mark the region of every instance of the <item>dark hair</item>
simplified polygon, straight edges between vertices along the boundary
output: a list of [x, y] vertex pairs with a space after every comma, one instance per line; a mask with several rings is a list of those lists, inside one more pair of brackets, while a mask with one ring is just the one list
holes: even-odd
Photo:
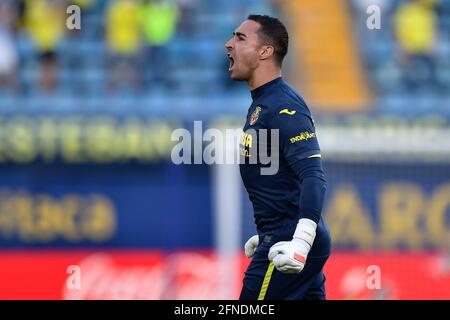
[[264, 44], [270, 45], [274, 47], [274, 55], [277, 62], [281, 67], [283, 60], [286, 55], [288, 50], [289, 38], [288, 33], [285, 26], [279, 19], [266, 15], [249, 15], [247, 19], [254, 21], [260, 24], [260, 28], [259, 33], [260, 37]]

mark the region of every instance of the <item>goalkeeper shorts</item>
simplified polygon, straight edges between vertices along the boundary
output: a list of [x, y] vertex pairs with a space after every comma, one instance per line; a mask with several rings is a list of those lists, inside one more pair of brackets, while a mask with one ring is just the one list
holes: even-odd
[[323, 272], [323, 268], [328, 258], [329, 257], [313, 258], [308, 257], [304, 269], [298, 274], [285, 274], [278, 271], [268, 259], [268, 254], [270, 247], [275, 243], [271, 242], [263, 242], [259, 245], [251, 262], [246, 271], [240, 296], [240, 300], [326, 300], [325, 284], [326, 278]]

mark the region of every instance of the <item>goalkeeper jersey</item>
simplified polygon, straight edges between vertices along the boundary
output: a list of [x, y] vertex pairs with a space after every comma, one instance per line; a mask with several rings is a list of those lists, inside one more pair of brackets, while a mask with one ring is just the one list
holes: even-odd
[[[303, 163], [309, 163], [304, 159], [313, 159], [321, 165], [320, 149], [312, 117], [308, 108], [302, 97], [280, 77], [251, 91], [252, 103], [248, 111], [246, 122], [240, 145], [240, 171], [243, 182], [253, 206], [255, 223], [261, 242], [291, 241], [299, 219], [304, 217], [299, 205], [302, 189], [301, 173]], [[307, 259], [324, 257], [330, 254], [331, 241], [328, 229], [319, 211], [316, 221], [317, 225], [316, 238]], [[278, 138], [273, 134], [278, 131]]]

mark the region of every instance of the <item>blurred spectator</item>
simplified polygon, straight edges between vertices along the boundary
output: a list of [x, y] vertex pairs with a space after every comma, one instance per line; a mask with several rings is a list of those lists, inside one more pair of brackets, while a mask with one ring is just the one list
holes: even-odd
[[65, 29], [65, 1], [55, 0], [26, 0], [25, 13], [26, 27], [29, 34], [36, 47], [38, 53], [41, 66], [40, 86], [46, 91], [52, 91], [56, 86], [56, 79], [58, 63], [57, 48], [63, 36]]
[[147, 68], [151, 68], [153, 80], [157, 82], [161, 82], [167, 86], [174, 85], [170, 77], [171, 73], [170, 66], [170, 57], [168, 53], [167, 47], [174, 35], [176, 31], [177, 24], [179, 20], [179, 10], [178, 6], [174, 1], [166, 0], [143, 0], [140, 9], [140, 21], [142, 25], [145, 38], [145, 56]]
[[131, 85], [134, 90], [139, 86], [139, 75], [137, 65], [138, 53], [141, 45], [139, 19], [138, 15], [139, 11], [138, 5], [135, 0], [116, 0], [107, 8], [107, 37], [110, 54], [110, 63], [108, 78], [108, 86], [110, 90], [115, 90], [120, 83], [127, 83]]
[[15, 7], [17, 10], [16, 29], [21, 29], [25, 28], [25, 12], [26, 0], [15, 0]]
[[436, 37], [436, 14], [433, 8], [434, 1], [426, 0], [414, 0], [402, 4], [397, 11], [395, 17], [395, 30], [396, 36], [401, 52], [401, 65], [403, 69], [404, 80], [409, 89], [415, 89], [428, 83], [434, 86], [437, 84], [435, 59], [433, 55], [435, 47]]
[[18, 59], [17, 49], [14, 40], [14, 27], [16, 23], [17, 13], [14, 2], [10, 0], [0, 0], [0, 87], [7, 87], [15, 91], [18, 89], [17, 75], [16, 71]]
[[194, 20], [196, 7], [200, 6], [199, 5], [199, 0], [177, 0], [179, 11], [179, 34], [183, 36], [188, 38], [194, 36], [196, 31]]

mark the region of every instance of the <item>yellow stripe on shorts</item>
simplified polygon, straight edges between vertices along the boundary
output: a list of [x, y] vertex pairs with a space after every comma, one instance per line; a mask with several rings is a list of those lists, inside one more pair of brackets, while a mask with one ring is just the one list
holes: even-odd
[[260, 293], [259, 292], [258, 300], [264, 300], [269, 284], [274, 268], [274, 266], [273, 262], [270, 262], [269, 266], [264, 278]]
[[307, 157], [309, 158], [321, 158], [321, 154], [316, 154], [314, 155]]

